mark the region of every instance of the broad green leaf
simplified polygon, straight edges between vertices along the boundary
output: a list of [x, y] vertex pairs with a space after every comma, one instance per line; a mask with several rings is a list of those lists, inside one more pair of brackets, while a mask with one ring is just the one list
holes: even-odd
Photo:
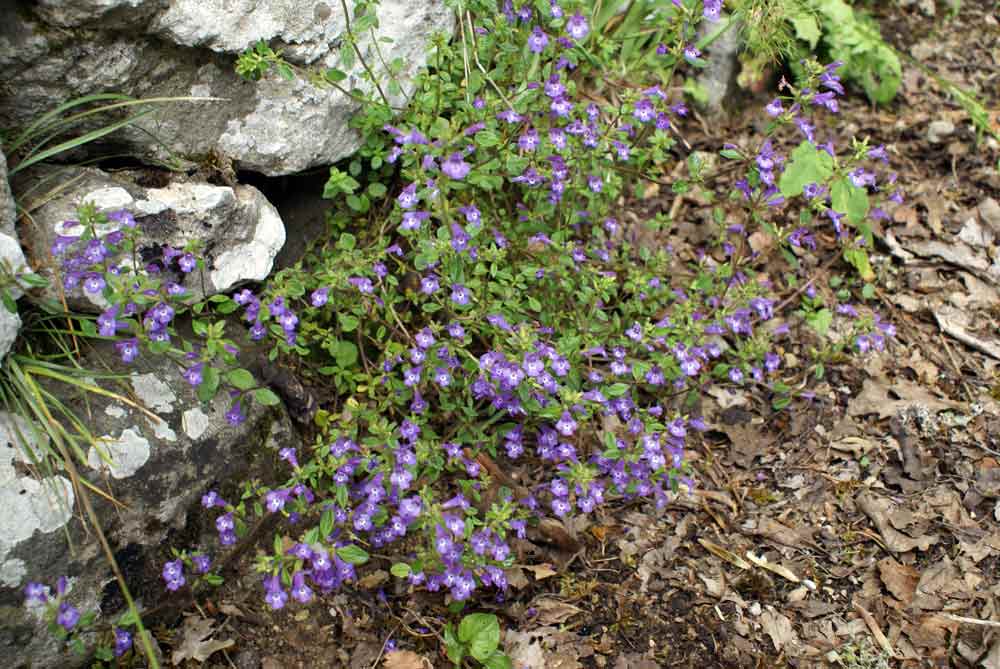
[[274, 392], [267, 388], [258, 388], [253, 393], [254, 400], [263, 406], [275, 406], [280, 404], [280, 400]]
[[352, 544], [347, 546], [341, 547], [336, 549], [337, 556], [345, 562], [354, 565], [358, 565], [366, 563], [369, 559], [369, 554], [358, 546]]
[[787, 198], [800, 195], [807, 184], [814, 183], [821, 184], [826, 181], [833, 172], [833, 158], [826, 152], [817, 148], [807, 141], [803, 141], [792, 153], [788, 164], [779, 181], [780, 192]]
[[226, 375], [226, 379], [229, 384], [240, 390], [249, 390], [257, 385], [256, 381], [251, 373], [244, 369], [236, 369], [229, 371]]
[[866, 190], [855, 186], [846, 178], [840, 178], [831, 185], [831, 199], [833, 208], [838, 212], [846, 214], [849, 221], [854, 225], [858, 225], [867, 216], [869, 208], [869, 199]]
[[498, 619], [494, 614], [474, 613], [464, 617], [458, 628], [458, 637], [460, 641], [469, 645], [471, 655], [478, 660], [482, 661], [490, 657], [497, 648], [500, 640], [500, 629]]

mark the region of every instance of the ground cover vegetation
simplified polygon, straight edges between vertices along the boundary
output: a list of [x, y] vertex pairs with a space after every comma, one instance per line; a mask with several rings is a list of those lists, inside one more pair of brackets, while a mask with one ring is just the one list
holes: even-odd
[[[281, 450], [278, 482], [248, 481], [235, 497], [207, 490], [201, 502], [218, 530], [218, 547], [178, 547], [161, 572], [169, 592], [221, 583], [209, 555], [235, 547], [264, 516], [281, 517], [271, 551], [257, 554], [260, 596], [272, 610], [308, 603], [356, 580], [356, 568], [374, 558], [390, 560], [392, 576], [447, 599], [457, 618], [441, 639], [454, 665], [512, 666], [499, 647], [498, 619], [489, 613], [460, 614], [476, 602], [503, 599], [514, 539], [537, 535], [554, 545], [574, 546], [561, 521], [608, 506], [646, 499], [659, 509], [698, 488], [684, 451], [704, 426], [700, 400], [713, 388], [742, 388], [765, 397], [775, 411], [812, 399], [802, 380], [823, 377], [827, 366], [889, 347], [896, 327], [865, 302], [875, 296], [872, 229], [903, 196], [884, 147], [861, 137], [836, 142], [832, 131], [849, 78], [878, 103], [892, 99], [899, 68], [888, 57], [823, 63], [802, 56], [765, 109], [768, 124], [749, 142], [727, 143], [716, 154], [690, 150], [680, 127], [691, 112], [672, 82], [676, 73], [705, 66], [700, 22], [721, 18], [722, 0], [633, 3], [617, 20], [607, 5], [555, 0], [515, 3], [458, 2], [456, 39], [440, 41], [405, 110], [393, 110], [381, 86], [400, 64], [364, 61], [358, 39], [378, 26], [374, 3], [356, 3], [343, 52], [345, 70], [361, 59], [368, 82], [349, 92], [368, 101], [354, 123], [366, 142], [355, 158], [331, 171], [324, 194], [339, 205], [304, 261], [256, 287], [194, 303], [180, 278], [202, 270], [197, 248], [168, 249], [154, 261], [133, 257], [137, 230], [128, 211], [104, 215], [85, 207], [50, 251], [61, 263], [63, 287], [102, 295], [109, 306], [97, 319], [80, 321], [84, 335], [112, 340], [124, 363], [143, 355], [169, 355], [203, 400], [228, 392], [231, 423], [244, 421], [246, 403], [276, 404], [281, 400], [240, 365], [241, 341], [266, 342], [271, 360], [295, 359], [301, 371], [336, 392], [315, 416], [314, 443]], [[713, 221], [692, 262], [681, 262], [669, 244], [650, 244], [679, 225], [666, 211], [639, 226], [621, 216], [623, 204], [653, 187], [698, 199]], [[835, 30], [841, 3], [794, 5], [790, 25], [813, 48], [822, 27], [830, 52], [882, 53], [869, 29], [858, 41]], [[343, 71], [300, 72], [262, 43], [242, 56], [236, 68], [251, 80], [276, 75], [343, 87]], [[40, 583], [25, 591], [29, 604], [47, 607], [55, 631], [73, 641], [91, 621]], [[833, 297], [816, 289], [816, 269], [802, 260], [819, 253], [848, 268]], [[117, 624], [100, 659], [131, 653], [131, 613]], [[744, 1], [729, 8], [750, 24], [769, 3]], [[644, 32], [637, 52], [631, 35], [596, 29], [616, 20]], [[789, 54], [790, 45], [755, 32], [762, 53]], [[783, 317], [795, 313], [809, 325], [812, 334], [791, 331]], [[612, 87], [606, 73], [626, 62], [628, 81]], [[783, 354], [793, 347], [809, 353], [790, 369]], [[189, 316], [195, 338], [179, 336], [176, 322]], [[757, 234], [773, 239], [764, 252], [749, 240]], [[230, 314], [246, 323], [237, 333]]]

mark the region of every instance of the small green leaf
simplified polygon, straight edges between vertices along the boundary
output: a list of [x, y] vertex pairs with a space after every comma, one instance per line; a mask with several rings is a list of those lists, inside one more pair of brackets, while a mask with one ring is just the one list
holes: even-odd
[[390, 573], [397, 578], [407, 578], [412, 572], [412, 571], [409, 565], [405, 563], [394, 563], [390, 569]]
[[235, 369], [230, 371], [226, 375], [226, 379], [229, 384], [240, 390], [249, 390], [253, 388], [257, 385], [256, 381], [251, 373], [244, 369]]
[[366, 563], [369, 559], [369, 554], [359, 547], [352, 544], [347, 546], [341, 547], [336, 549], [336, 553], [343, 561], [353, 565], [358, 565]]
[[253, 391], [254, 401], [263, 406], [275, 406], [280, 404], [280, 399], [274, 392], [267, 388], [259, 388]]

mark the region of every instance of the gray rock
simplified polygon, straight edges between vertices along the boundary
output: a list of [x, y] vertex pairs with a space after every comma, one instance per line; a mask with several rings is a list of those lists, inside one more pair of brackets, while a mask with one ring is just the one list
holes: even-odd
[[[145, 410], [93, 394], [86, 402], [65, 387], [49, 386], [78, 415], [88, 415], [88, 426], [100, 443], [86, 447], [88, 467], [76, 461], [78, 470], [98, 489], [108, 490], [121, 505], [115, 506], [97, 494], [89, 495], [139, 605], [154, 606], [165, 594], [158, 575], [164, 561], [170, 559], [169, 546], [184, 548], [174, 534], [202, 515], [197, 505], [202, 494], [220, 482], [258, 476], [273, 460], [272, 449], [292, 445], [293, 433], [283, 409], [250, 408], [246, 422], [232, 427], [224, 417], [229, 399], [220, 397], [203, 406], [170, 361], [139, 358], [130, 368], [114, 361], [112, 371], [127, 375], [130, 388]], [[29, 580], [52, 586], [61, 575], [69, 577], [71, 602], [83, 611], [99, 611], [99, 622], [107, 622], [120, 613], [121, 603], [112, 575], [94, 533], [82, 526], [70, 478], [53, 459], [41, 478], [28, 473], [27, 463], [46, 459], [46, 439], [32, 437], [31, 425], [8, 414], [0, 414], [0, 612], [0, 667], [46, 669], [79, 666], [81, 659], [63, 651], [33, 612], [23, 608], [23, 588]], [[106, 345], [83, 363], [94, 367], [97, 359], [114, 360], [114, 353]], [[30, 447], [15, 436], [16, 431], [29, 436]], [[210, 528], [213, 517], [196, 521]]]
[[930, 123], [928, 127], [927, 136], [928, 141], [933, 144], [939, 144], [944, 142], [948, 137], [954, 133], [956, 128], [952, 122], [947, 120], [938, 120]]
[[991, 229], [996, 237], [1000, 239], [1000, 204], [993, 198], [988, 198], [979, 203], [978, 210], [981, 219], [986, 226]]
[[6, 158], [2, 151], [0, 151], [0, 232], [11, 237], [15, 237], [15, 231], [16, 209], [14, 200], [9, 185]]
[[[139, 255], [146, 261], [159, 259], [164, 244], [180, 249], [190, 242], [197, 241], [208, 271], [202, 277], [196, 272], [186, 275], [174, 270], [169, 277], [189, 289], [193, 296], [200, 297], [226, 291], [242, 282], [263, 280], [270, 273], [275, 257], [285, 242], [285, 228], [277, 211], [255, 187], [242, 185], [231, 187], [177, 179], [160, 188], [144, 188], [136, 183], [134, 174], [126, 171], [110, 174], [94, 168], [46, 168], [29, 171], [23, 180], [19, 176], [16, 186], [25, 188], [54, 174], [71, 185], [32, 211], [33, 224], [24, 226], [21, 232], [27, 248], [35, 250], [32, 265], [52, 271], [53, 260], [47, 255], [57, 235], [80, 235], [82, 227], [68, 228], [63, 222], [76, 219], [77, 206], [88, 201], [105, 213], [125, 208], [133, 214], [142, 231]], [[97, 312], [107, 306], [101, 295], [90, 295], [77, 288], [68, 295], [72, 307]], [[110, 225], [100, 232], [107, 234], [117, 229], [117, 225]], [[52, 289], [48, 297], [58, 299], [58, 292]]]
[[[707, 62], [707, 66], [700, 71], [696, 81], [708, 97], [702, 106], [710, 114], [717, 115], [722, 113], [732, 106], [733, 98], [739, 91], [737, 79], [740, 69], [738, 55], [743, 45], [739, 35], [738, 23], [734, 23], [708, 47], [703, 57]], [[727, 19], [723, 16], [716, 22], [706, 20], [701, 24], [699, 38], [715, 31], [718, 25]]]
[[[124, 128], [113, 136], [125, 149], [147, 159], [170, 160], [178, 155], [194, 160], [213, 150], [236, 160], [239, 167], [272, 175], [288, 174], [337, 161], [359, 148], [361, 139], [347, 124], [361, 105], [332, 88], [318, 88], [299, 79], [289, 82], [272, 72], [256, 83], [247, 82], [234, 73], [235, 56], [264, 39], [297, 66], [337, 67], [345, 26], [340, 1], [260, 0], [48, 0], [33, 4], [2, 3], [0, 7], [0, 63], [7, 85], [18, 93], [0, 98], [0, 126], [22, 126], [65, 100], [92, 93], [114, 91], [138, 97], [171, 96], [206, 98], [202, 101], [160, 103], [134, 127]], [[401, 62], [400, 90], [390, 96], [393, 105], [402, 105], [412, 92], [414, 75], [424, 64], [431, 35], [451, 31], [455, 19], [443, 0], [383, 0], [378, 7], [378, 39], [387, 38], [392, 42], [373, 42], [367, 35], [359, 44], [366, 61], [382, 78], [382, 89], [389, 89], [384, 63]], [[342, 85], [346, 88], [367, 86], [359, 78], [364, 69], [358, 62]]]

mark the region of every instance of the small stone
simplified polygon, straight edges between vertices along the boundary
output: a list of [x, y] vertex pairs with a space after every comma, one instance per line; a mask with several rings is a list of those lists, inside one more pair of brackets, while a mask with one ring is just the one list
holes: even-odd
[[938, 144], [943, 143], [946, 138], [955, 132], [955, 126], [951, 121], [945, 120], [932, 121], [928, 128], [927, 137], [928, 141], [933, 144]]
[[762, 608], [759, 602], [752, 602], [749, 606], [749, 613], [753, 616], [758, 616], [762, 613]]
[[980, 203], [978, 207], [978, 212], [981, 219], [984, 224], [993, 231], [996, 236], [1000, 238], [1000, 204], [993, 198], [987, 198]]

